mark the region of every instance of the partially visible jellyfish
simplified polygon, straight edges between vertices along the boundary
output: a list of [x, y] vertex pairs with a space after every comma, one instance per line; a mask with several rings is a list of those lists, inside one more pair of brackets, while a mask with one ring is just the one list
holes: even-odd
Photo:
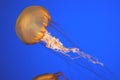
[[[77, 48], [69, 48], [64, 46], [59, 39], [51, 35], [49, 31], [47, 30], [47, 26], [49, 26], [49, 25], [52, 21], [52, 20], [48, 11], [44, 8], [40, 6], [30, 6], [26, 8], [21, 12], [21, 13], [18, 18], [16, 22], [16, 31], [17, 35], [20, 39], [20, 40], [26, 44], [35, 44], [41, 42], [45, 43], [47, 48], [48, 48], [54, 51], [58, 52], [67, 57], [71, 59], [72, 60], [74, 60], [82, 58], [86, 59], [91, 62], [91, 63], [101, 65], [99, 66], [105, 67], [103, 63], [99, 61], [90, 55], [88, 54], [86, 54], [83, 52], [79, 50], [81, 49]], [[70, 53], [74, 54], [78, 55], [76, 56], [70, 55], [72, 54]]]
[[33, 80], [59, 80], [60, 76], [61, 78], [62, 76], [63, 80], [68, 80], [66, 76], [61, 72], [57, 72], [57, 73], [52, 74], [54, 73], [48, 73], [40, 75], [37, 76], [32, 79]]

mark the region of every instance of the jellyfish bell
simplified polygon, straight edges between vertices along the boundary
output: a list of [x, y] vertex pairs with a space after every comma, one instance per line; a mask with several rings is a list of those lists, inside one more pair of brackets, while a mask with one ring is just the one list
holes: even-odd
[[40, 75], [37, 76], [32, 79], [35, 80], [59, 80], [59, 77], [62, 77], [63, 79], [64, 80], [68, 80], [66, 76], [61, 72], [56, 72], [58, 73], [48, 73]]
[[[51, 35], [49, 31], [47, 30], [47, 26], [49, 26], [49, 22], [50, 24], [52, 20], [51, 19], [49, 12], [44, 8], [40, 6], [30, 6], [26, 8], [25, 8], [18, 17], [16, 23], [16, 31], [17, 35], [20, 39], [20, 40], [26, 44], [34, 44], [40, 42], [44, 42], [46, 45], [46, 47], [54, 51], [58, 52], [67, 57], [73, 60], [74, 60], [78, 59], [83, 58], [91, 62], [91, 63], [100, 65], [100, 66], [104, 67], [104, 64], [97, 59], [96, 59], [90, 55], [85, 53], [79, 50], [81, 49], [77, 48], [71, 48], [65, 47], [59, 39]], [[68, 53], [76, 54], [78, 55], [74, 57]]]
[[31, 6], [26, 8], [25, 8], [18, 17], [17, 21], [16, 22], [16, 32], [19, 38], [26, 44], [34, 44], [38, 42], [43, 38], [44, 34], [46, 31], [46, 27], [48, 24], [50, 19], [51, 19], [49, 14], [47, 10], [44, 8], [40, 6]]

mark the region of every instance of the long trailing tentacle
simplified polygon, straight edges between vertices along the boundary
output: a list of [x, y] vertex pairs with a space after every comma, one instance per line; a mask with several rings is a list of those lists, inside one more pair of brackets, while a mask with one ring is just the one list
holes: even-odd
[[[76, 46], [77, 47], [77, 45], [71, 41], [67, 35], [66, 36], [64, 30], [61, 28], [61, 26], [56, 23], [55, 21], [51, 20], [49, 24], [49, 27], [51, 27], [52, 29], [54, 29], [59, 32], [72, 46]], [[58, 27], [60, 27], [58, 28]], [[59, 28], [60, 28], [60, 29]], [[61, 30], [62, 29], [62, 30]]]
[[[60, 25], [57, 24], [55, 21], [51, 20], [49, 24], [51, 28], [55, 29], [57, 31], [73, 46], [79, 47], [74, 43], [71, 41], [68, 36], [65, 35], [65, 32], [63, 30]], [[97, 64], [98, 63], [103, 66], [101, 68], [102, 68], [110, 74], [114, 79], [118, 80], [118, 77], [105, 65], [97, 60], [97, 59], [95, 59], [89, 55], [88, 54], [83, 57], [86, 57], [86, 58], [91, 58], [90, 60], [93, 63]], [[67, 55], [67, 54], [63, 54], [71, 58], [72, 59], [80, 58], [80, 56], [77, 56], [77, 57], [71, 57], [70, 55]], [[79, 55], [82, 55], [85, 54], [84, 52], [81, 51], [81, 52], [78, 49], [77, 51]], [[94, 59], [93, 61], [91, 59]], [[58, 28], [58, 26], [60, 27]], [[62, 29], [62, 30], [61, 29]], [[95, 60], [95, 61], [94, 61]], [[104, 66], [103, 65], [104, 65]]]
[[[41, 40], [46, 43], [46, 47], [47, 47], [57, 52], [59, 52], [63, 54], [65, 56], [69, 57], [71, 59], [75, 60], [76, 59], [80, 59], [81, 57], [86, 59], [93, 63], [93, 64], [97, 64], [103, 67], [100, 68], [103, 68], [112, 75], [114, 75], [114, 73], [112, 73], [112, 71], [107, 68], [106, 67], [103, 63], [99, 61], [90, 55], [83, 52], [78, 49], [80, 48], [67, 48], [63, 46], [63, 44], [59, 41], [60, 40], [56, 38], [52, 36], [51, 36], [49, 32], [46, 32], [44, 38]], [[53, 28], [59, 32], [61, 33], [59, 34], [62, 34], [68, 42], [70, 42], [71, 45], [76, 46], [63, 32], [62, 30], [61, 32], [61, 30], [57, 28], [55, 24], [57, 24], [53, 21], [50, 21], [53, 23], [49, 24], [49, 25], [53, 27]], [[68, 53], [72, 53], [77, 54], [77, 56], [73, 56], [70, 54]]]

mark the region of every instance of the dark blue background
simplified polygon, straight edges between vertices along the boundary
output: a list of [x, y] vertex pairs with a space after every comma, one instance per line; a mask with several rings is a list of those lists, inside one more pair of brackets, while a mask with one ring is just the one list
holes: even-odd
[[[15, 32], [15, 26], [16, 20], [21, 11], [26, 7], [32, 5], [39, 5], [43, 6], [48, 9], [50, 13], [53, 20], [60, 24], [62, 28], [71, 40], [80, 47], [83, 51], [95, 56], [95, 57], [99, 59], [104, 63], [118, 76], [120, 75], [120, 1], [118, 0], [66, 0], [14, 0], [0, 0], [0, 80], [30, 80], [35, 76], [39, 74], [50, 72], [50, 73], [54, 73], [60, 71], [64, 73], [70, 80], [99, 80], [98, 78], [90, 77], [88, 76], [92, 74], [82, 68], [79, 72], [61, 59], [55, 56], [51, 51], [44, 47], [39, 44], [37, 44], [29, 46], [22, 43], [18, 38]], [[64, 44], [67, 42], [63, 42]], [[81, 73], [83, 72], [84, 74]]]

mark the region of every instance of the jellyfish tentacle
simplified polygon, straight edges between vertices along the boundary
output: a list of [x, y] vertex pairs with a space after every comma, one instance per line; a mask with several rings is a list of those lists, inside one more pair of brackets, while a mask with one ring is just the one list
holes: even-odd
[[[66, 56], [71, 58], [72, 59], [76, 59], [82, 57], [86, 59], [87, 59], [94, 64], [98, 64], [102, 66], [103, 66], [103, 63], [99, 61], [93, 57], [87, 54], [85, 54], [85, 53], [80, 51], [79, 48], [67, 48], [63, 46], [63, 44], [59, 41], [60, 40], [54, 37], [47, 31], [44, 33], [44, 37], [40, 40], [46, 43], [46, 47], [58, 52], [59, 52]], [[71, 52], [77, 54], [77, 56], [75, 57], [69, 54]]]
[[62, 76], [64, 80], [68, 80], [68, 79], [62, 72], [58, 72], [54, 74], [59, 77], [60, 76]]
[[51, 36], [50, 33], [46, 32], [45, 36], [44, 36], [42, 40], [41, 38], [42, 41], [46, 43], [46, 47], [51, 49], [57, 52], [59, 52], [68, 57], [72, 59], [76, 59], [75, 58], [68, 54], [71, 50], [72, 49], [66, 48], [65, 48], [61, 42], [60, 43], [59, 39], [56, 38]]
[[[72, 46], [78, 46], [72, 42], [66, 34], [65, 36], [65, 33], [61, 26], [52, 20], [50, 20], [49, 26], [53, 29], [54, 29], [60, 33]], [[59, 25], [59, 29], [58, 27]]]
[[98, 64], [102, 66], [103, 66], [105, 65], [101, 62], [97, 60], [99, 59], [96, 59], [90, 55], [83, 52], [78, 49], [80, 48], [73, 48], [70, 50], [74, 53], [77, 53], [78, 55], [83, 57], [84, 58], [88, 59], [90, 61], [94, 64]]
[[46, 31], [46, 33], [45, 33], [43, 38], [40, 40], [46, 43], [46, 47], [47, 47], [53, 50], [58, 51], [62, 53], [66, 53], [70, 52], [69, 48], [65, 48], [61, 42], [59, 41], [60, 40], [50, 35], [50, 33]]

